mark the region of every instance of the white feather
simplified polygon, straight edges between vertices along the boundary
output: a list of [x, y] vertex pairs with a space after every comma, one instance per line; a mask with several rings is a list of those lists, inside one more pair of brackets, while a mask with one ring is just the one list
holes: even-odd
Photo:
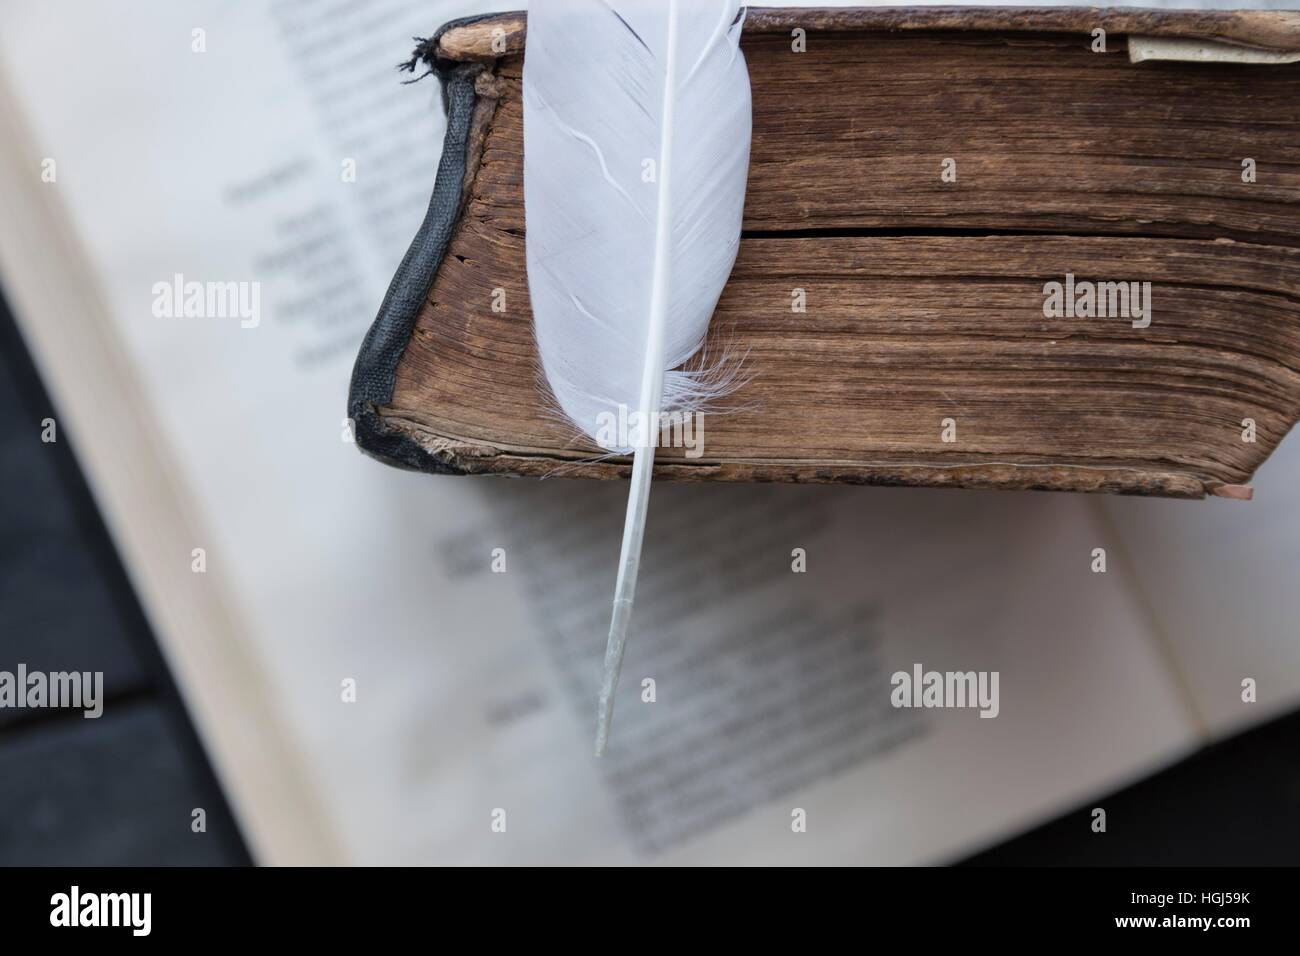
[[699, 351], [738, 250], [751, 129], [748, 73], [738, 47], [742, 7], [734, 0], [540, 0], [530, 8], [524, 67], [524, 178], [528, 280], [538, 348], [548, 385], [562, 411], [582, 432], [612, 452], [635, 453], [632, 480], [598, 720], [597, 753], [604, 749], [636, 582], [654, 453], [652, 428], [644, 430], [649, 444], [611, 436], [601, 425], [638, 413], [643, 424], [663, 412], [698, 412], [726, 386], [717, 370], [679, 368]]

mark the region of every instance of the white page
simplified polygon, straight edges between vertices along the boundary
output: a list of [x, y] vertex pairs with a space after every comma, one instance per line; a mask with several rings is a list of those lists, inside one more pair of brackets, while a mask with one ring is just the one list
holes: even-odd
[[[1203, 502], [1108, 500], [1108, 515], [1130, 558], [1143, 591], [1162, 626], [1162, 633], [1194, 700], [1199, 717], [1217, 737], [1295, 708], [1300, 701], [1300, 530], [1300, 442], [1294, 434], [1283, 441], [1252, 479], [1255, 497], [1248, 502], [1213, 499]], [[1256, 682], [1254, 701], [1243, 699], [1244, 679]]]
[[[25, 106], [35, 155], [58, 158], [57, 199], [72, 217], [167, 452], [203, 514], [210, 573], [225, 581], [279, 710], [276, 728], [302, 754], [350, 859], [367, 862], [532, 861], [910, 861], [939, 859], [1007, 832], [1168, 759], [1191, 743], [1190, 725], [1127, 580], [1088, 571], [1091, 549], [1107, 542], [1086, 500], [1068, 496], [959, 494], [854, 488], [656, 487], [643, 591], [609, 760], [590, 757], [591, 717], [625, 488], [620, 485], [443, 479], [394, 471], [362, 457], [340, 437], [350, 360], [432, 187], [441, 127], [433, 82], [402, 88], [390, 68], [410, 43], [470, 5], [398, 1], [354, 6], [293, 1], [268, 4], [8, 4], [0, 15], [4, 80]], [[919, 661], [928, 668], [1001, 671], [1002, 714], [988, 721], [971, 711], [890, 711], [882, 702], [890, 673]], [[199, 280], [261, 281], [263, 317], [255, 329], [231, 320], [154, 318], [152, 286], [178, 273]], [[704, 577], [690, 608], [678, 607], [667, 569], [683, 566]], [[791, 841], [790, 809], [809, 810], [810, 831]], [[641, 704], [639, 679], [660, 673], [655, 704]], [[790, 573], [790, 548], [809, 548], [810, 572]], [[508, 573], [487, 570], [492, 547], [506, 548]], [[490, 832], [492, 809], [509, 811], [507, 835]], [[357, 680], [357, 703], [340, 701], [342, 679]], [[343, 160], [356, 159], [358, 182], [341, 182]], [[207, 52], [192, 52], [192, 29], [205, 29]], [[24, 321], [76, 321], [74, 316], [24, 316]], [[751, 733], [758, 720], [786, 731]]]
[[[844, 488], [666, 485], [658, 489], [638, 593], [639, 614], [649, 622], [629, 647], [612, 748], [601, 769], [634, 848], [675, 860], [898, 862], [937, 859], [1027, 824], [1064, 804], [1104, 790], [1192, 743], [1183, 706], [1148, 636], [1148, 623], [1120, 577], [1090, 571], [1092, 547], [1109, 545], [1087, 499], [1079, 496]], [[623, 503], [621, 485], [579, 486], [526, 484], [506, 507], [502, 531], [471, 534], [469, 541], [499, 540], [530, 595], [543, 646], [564, 675], [563, 699], [579, 741], [591, 736], [592, 689], [597, 683]], [[889, 675], [919, 663], [937, 670], [999, 670], [1004, 710], [993, 720], [970, 711], [894, 710], [889, 704]], [[790, 812], [802, 806], [819, 825], [791, 843]], [[791, 573], [791, 549], [807, 551], [808, 572]], [[715, 813], [728, 824], [703, 840], [687, 837], [704, 831]], [[638, 693], [645, 677], [655, 678], [656, 701], [648, 705]]]

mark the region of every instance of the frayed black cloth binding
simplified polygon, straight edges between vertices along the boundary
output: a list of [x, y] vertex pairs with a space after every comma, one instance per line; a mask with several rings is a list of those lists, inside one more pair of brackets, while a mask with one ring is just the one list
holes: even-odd
[[394, 276], [376, 316], [361, 344], [351, 377], [347, 408], [357, 446], [367, 454], [396, 467], [442, 474], [461, 473], [459, 469], [436, 456], [409, 437], [389, 428], [377, 411], [391, 401], [397, 367], [442, 260], [460, 210], [469, 129], [476, 102], [475, 79], [485, 68], [483, 64], [454, 62], [436, 55], [440, 38], [448, 30], [488, 18], [487, 14], [447, 22], [430, 38], [418, 38], [412, 57], [397, 68], [413, 74], [423, 63], [428, 69], [406, 83], [416, 82], [433, 73], [440, 79], [447, 123], [443, 149], [430, 202], [423, 221]]
[[437, 56], [436, 52], [440, 35], [445, 31], [446, 27], [432, 38], [412, 37], [413, 41], [417, 44], [410, 59], [398, 65], [398, 71], [403, 72], [414, 73], [421, 63], [426, 64], [427, 68], [425, 72], [408, 80], [403, 80], [403, 85], [413, 84], [434, 73], [436, 69]]

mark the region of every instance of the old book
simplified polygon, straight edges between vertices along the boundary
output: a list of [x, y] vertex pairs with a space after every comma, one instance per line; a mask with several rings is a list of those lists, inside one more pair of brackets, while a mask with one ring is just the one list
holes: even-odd
[[[1284, 62], [1300, 47], [1300, 13], [974, 9], [751, 10], [742, 40], [754, 90], [753, 144], [741, 252], [712, 324], [710, 346], [743, 353], [750, 382], [734, 399], [743, 410], [705, 417], [703, 442], [660, 450], [656, 478], [799, 481], [1104, 491], [1185, 497], [1250, 495], [1249, 477], [1294, 424], [1300, 403], [1300, 64], [1224, 62], [1249, 58]], [[526, 20], [519, 13], [451, 24], [421, 51], [446, 85], [449, 131], [431, 213], [360, 356], [350, 404], [361, 446], [382, 459], [433, 472], [619, 477], [629, 462], [605, 458], [548, 409], [540, 388], [525, 275], [520, 82]], [[1143, 55], [1199, 59], [1133, 61]]]

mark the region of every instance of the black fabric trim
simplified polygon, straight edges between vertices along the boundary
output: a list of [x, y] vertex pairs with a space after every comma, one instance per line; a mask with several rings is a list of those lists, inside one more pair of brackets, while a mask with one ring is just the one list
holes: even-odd
[[468, 135], [476, 102], [475, 79], [485, 66], [451, 61], [436, 56], [438, 40], [449, 29], [486, 19], [490, 14], [450, 21], [428, 39], [419, 39], [413, 58], [400, 68], [413, 72], [423, 62], [429, 69], [424, 75], [432, 73], [441, 80], [447, 123], [443, 149], [428, 209], [420, 227], [393, 278], [377, 314], [362, 343], [352, 373], [348, 398], [348, 413], [357, 445], [364, 453], [400, 468], [445, 474], [457, 474], [462, 472], [426, 450], [412, 439], [388, 427], [376, 410], [392, 400], [396, 369], [443, 258], [458, 215], [467, 161]]

